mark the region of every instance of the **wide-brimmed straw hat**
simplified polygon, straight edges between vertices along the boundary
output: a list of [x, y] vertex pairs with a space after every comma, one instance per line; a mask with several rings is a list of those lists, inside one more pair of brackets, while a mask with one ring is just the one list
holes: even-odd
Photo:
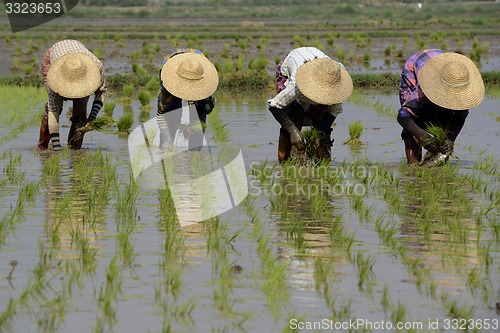
[[352, 79], [348, 72], [336, 61], [329, 58], [318, 58], [307, 62], [300, 66], [295, 76], [298, 88], [307, 98], [318, 104], [327, 105], [339, 104], [349, 98], [353, 90], [353, 84]]
[[169, 92], [175, 96], [185, 100], [191, 100], [195, 101], [204, 99], [210, 96], [216, 91], [218, 84], [218, 74], [214, 65], [203, 55], [191, 52], [187, 52], [175, 55], [171, 58], [163, 65], [161, 73], [161, 78], [163, 85]]
[[47, 83], [51, 90], [66, 98], [81, 98], [89, 96], [95, 92], [101, 84], [102, 78], [100, 68], [94, 59], [88, 55], [81, 53], [71, 53], [60, 57], [50, 66], [47, 75]]
[[484, 84], [480, 72], [472, 60], [465, 56], [457, 53], [447, 52], [429, 59], [423, 66], [418, 77], [420, 88], [427, 98], [433, 103], [444, 108], [455, 110], [466, 110], [478, 106], [483, 100], [485, 91]]

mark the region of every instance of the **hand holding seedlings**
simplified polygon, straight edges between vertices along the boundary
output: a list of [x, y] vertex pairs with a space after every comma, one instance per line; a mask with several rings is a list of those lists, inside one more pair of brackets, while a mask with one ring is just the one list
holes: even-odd
[[[453, 153], [453, 144], [460, 132], [471, 109], [479, 105], [483, 100], [485, 91], [484, 83], [479, 70], [472, 60], [462, 54], [435, 49], [425, 49], [417, 52], [409, 57], [405, 64], [401, 77], [399, 89], [399, 96], [401, 107], [398, 112], [397, 122], [403, 127], [401, 136], [404, 141], [407, 164], [417, 164], [431, 166], [442, 164]], [[422, 146], [428, 151], [422, 163]], [[439, 129], [442, 135], [432, 134], [432, 128]]]
[[305, 151], [304, 139], [301, 134], [302, 125], [311, 124], [314, 129], [321, 133], [322, 139], [318, 148], [308, 153], [314, 153], [313, 160], [331, 160], [332, 141], [330, 137], [332, 132], [332, 126], [337, 117], [342, 111], [342, 103], [351, 96], [353, 88], [352, 78], [341, 63], [332, 59], [316, 47], [300, 47], [290, 51], [278, 65], [277, 69], [276, 96], [267, 101], [269, 111], [281, 126], [278, 145], [278, 159], [281, 164], [290, 158], [294, 158], [294, 151]]

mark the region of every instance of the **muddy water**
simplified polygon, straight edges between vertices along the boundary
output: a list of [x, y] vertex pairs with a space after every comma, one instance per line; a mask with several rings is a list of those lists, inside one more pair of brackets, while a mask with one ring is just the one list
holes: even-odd
[[[19, 169], [25, 172], [25, 182], [41, 181], [40, 193], [25, 208], [24, 212], [6, 237], [0, 252], [0, 310], [7, 318], [2, 324], [2, 330], [13, 332], [59, 331], [64, 332], [110, 331], [115, 332], [158, 332], [170, 330], [178, 332], [276, 332], [295, 327], [298, 318], [305, 323], [323, 323], [313, 331], [329, 331], [325, 318], [344, 323], [354, 320], [367, 320], [377, 325], [383, 320], [423, 323], [421, 332], [428, 331], [428, 321], [440, 320], [442, 330], [453, 332], [443, 326], [450, 310], [441, 299], [446, 298], [472, 311], [473, 318], [500, 320], [494, 309], [500, 293], [500, 255], [498, 239], [487, 225], [479, 229], [471, 216], [460, 219], [473, 232], [461, 242], [450, 241], [446, 231], [433, 234], [430, 240], [415, 232], [410, 215], [391, 215], [391, 208], [380, 192], [368, 189], [363, 204], [372, 207], [372, 216], [392, 216], [397, 229], [395, 238], [405, 246], [405, 256], [383, 243], [372, 221], [362, 221], [353, 208], [351, 200], [345, 193], [329, 194], [329, 213], [319, 217], [312, 214], [313, 197], [292, 193], [288, 204], [282, 203], [249, 173], [251, 168], [266, 163], [277, 172], [276, 159], [278, 126], [265, 107], [266, 95], [244, 95], [219, 93], [217, 111], [230, 134], [230, 146], [223, 146], [214, 140], [209, 118], [206, 138], [213, 155], [221, 154], [221, 150], [242, 151], [249, 185], [249, 200], [220, 216], [217, 231], [213, 231], [215, 221], [193, 224], [183, 229], [184, 261], [167, 265], [165, 243], [169, 238], [159, 208], [164, 204], [159, 191], [139, 186], [133, 205], [138, 210], [134, 230], [129, 239], [132, 250], [124, 259], [119, 256], [124, 246], [119, 241], [115, 206], [118, 196], [113, 193], [98, 222], [93, 229], [77, 228], [86, 212], [83, 202], [88, 193], [79, 193], [69, 203], [70, 213], [56, 233], [51, 228], [58, 223], [54, 208], [61, 199], [75, 190], [78, 176], [74, 174], [74, 163], [78, 158], [103, 154], [116, 169], [118, 183], [130, 184], [130, 165], [126, 136], [93, 132], [86, 134], [83, 151], [61, 154], [59, 177], [42, 178], [42, 168], [53, 153], [40, 153], [33, 148], [38, 136], [37, 123], [30, 127], [17, 138], [3, 144], [1, 149], [22, 157]], [[393, 171], [402, 183], [413, 179], [398, 171], [404, 155], [395, 116], [380, 115], [375, 110], [360, 103], [347, 102], [334, 127], [333, 170], [350, 172], [348, 165], [363, 159], [380, 164], [371, 172]], [[487, 97], [482, 105], [472, 111], [457, 142], [455, 163], [460, 171], [475, 173], [471, 168], [482, 150], [500, 160], [500, 151], [497, 144], [500, 131], [496, 117], [500, 116], [499, 98]], [[259, 246], [263, 236], [269, 238], [269, 255], [275, 258], [274, 268], [285, 266], [286, 277], [273, 285]], [[81, 250], [73, 241], [72, 230], [77, 230], [89, 242], [88, 251], [95, 250], [95, 269], [83, 269]], [[330, 241], [329, 230], [335, 217], [339, 219], [346, 234], [355, 235], [350, 249]], [[15, 207], [20, 185], [7, 185], [2, 188], [0, 210], [6, 217]], [[305, 230], [305, 250], [296, 246], [286, 231], [294, 216], [301, 220]], [[342, 144], [349, 139], [347, 124], [359, 119], [364, 126], [361, 147], [355, 148]], [[117, 284], [112, 287], [115, 296], [106, 309], [101, 296], [109, 284], [113, 260], [117, 260]], [[356, 255], [372, 259], [374, 263], [366, 278], [369, 282], [359, 285]], [[472, 290], [467, 274], [476, 266], [487, 283], [485, 291]], [[418, 267], [429, 270], [429, 277], [420, 285], [407, 262], [407, 258], [418, 258]], [[363, 95], [365, 101], [378, 100], [397, 109], [396, 95]], [[147, 117], [141, 115], [136, 101], [132, 106], [136, 127]], [[323, 281], [318, 275], [315, 264], [319, 260], [329, 269]], [[165, 284], [176, 276], [180, 286], [177, 292]], [[498, 176], [492, 176], [490, 187], [499, 192]], [[273, 296], [264, 287], [270, 283], [279, 293]], [[123, 106], [117, 105], [114, 116], [118, 119], [123, 113]], [[8, 280], [12, 259], [19, 263]], [[192, 310], [185, 313], [179, 310], [185, 304], [192, 304]], [[488, 269], [485, 264], [484, 247], [489, 248]], [[96, 187], [102, 182], [102, 175], [95, 175]], [[251, 209], [257, 211], [260, 219], [252, 219]], [[491, 211], [498, 218], [499, 208], [496, 204]], [[52, 249], [54, 233], [60, 239]], [[281, 214], [284, 206], [288, 207], [288, 217]], [[61, 131], [64, 138], [69, 128], [63, 127]], [[8, 162], [4, 158], [1, 162], [3, 170]], [[214, 232], [220, 243], [213, 243]], [[21, 295], [28, 291], [27, 302]], [[7, 306], [12, 299], [11, 315]], [[457, 191], [469, 191], [458, 186]], [[436, 289], [436, 298], [430, 291]]]

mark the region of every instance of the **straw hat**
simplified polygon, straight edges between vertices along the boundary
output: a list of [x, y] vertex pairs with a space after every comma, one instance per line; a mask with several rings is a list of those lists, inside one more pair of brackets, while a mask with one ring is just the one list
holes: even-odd
[[204, 99], [210, 96], [216, 91], [218, 84], [218, 74], [214, 65], [203, 55], [191, 52], [187, 52], [175, 55], [171, 58], [163, 65], [161, 73], [161, 79], [164, 87], [173, 95], [182, 99], [195, 101]]
[[329, 58], [318, 58], [305, 63], [299, 67], [295, 77], [299, 91], [309, 99], [316, 103], [324, 105], [329, 105], [341, 103], [347, 99], [351, 94], [353, 89], [353, 85], [351, 77], [347, 71], [336, 61]]
[[95, 92], [101, 84], [102, 78], [100, 68], [96, 61], [88, 55], [81, 53], [72, 53], [59, 57], [50, 67], [47, 74], [47, 81], [49, 88], [62, 96], [68, 98], [81, 98], [89, 96]]
[[485, 91], [484, 84], [480, 72], [472, 60], [465, 56], [457, 53], [448, 52], [436, 56], [428, 60], [423, 66], [418, 77], [420, 88], [427, 98], [433, 103], [444, 108], [455, 110], [466, 110], [478, 106], [483, 100]]

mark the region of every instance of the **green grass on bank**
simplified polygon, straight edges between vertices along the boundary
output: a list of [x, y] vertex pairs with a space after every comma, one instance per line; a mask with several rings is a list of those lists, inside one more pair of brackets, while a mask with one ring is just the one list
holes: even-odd
[[[267, 89], [274, 84], [273, 77], [265, 72], [248, 70], [248, 71], [229, 73], [222, 73], [220, 76], [219, 88], [226, 89], [248, 89], [252, 90]], [[399, 74], [383, 73], [353, 73], [351, 75], [355, 87], [360, 88], [373, 88], [378, 89], [397, 88], [399, 84]], [[139, 76], [133, 73], [131, 74], [116, 74], [106, 77], [107, 87], [113, 91], [121, 91], [124, 85], [131, 84], [137, 87], [145, 87], [151, 83], [151, 80], [156, 80], [159, 87], [159, 81], [157, 77], [149, 76]], [[0, 85], [29, 86], [39, 87], [43, 85], [42, 77], [38, 75], [5, 75], [0, 77]], [[494, 72], [485, 72], [481, 74], [487, 88], [496, 90], [500, 89], [500, 71]]]

